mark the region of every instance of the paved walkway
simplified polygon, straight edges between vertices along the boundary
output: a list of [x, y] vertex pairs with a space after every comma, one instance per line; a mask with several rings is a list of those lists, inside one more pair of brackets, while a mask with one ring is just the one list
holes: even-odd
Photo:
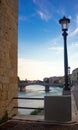
[[77, 83], [71, 88], [71, 92], [72, 102], [72, 117], [73, 119], [75, 115], [77, 121], [78, 123], [78, 83]]
[[78, 83], [77, 83], [73, 86], [72, 91], [75, 101], [77, 108], [78, 111]]
[[12, 121], [13, 120], [9, 121], [3, 125], [1, 127], [0, 125], [0, 130], [78, 130], [78, 124], [69, 124], [71, 125], [67, 124], [47, 124], [37, 123], [26, 121], [19, 121], [21, 120], [17, 121], [18, 120]]

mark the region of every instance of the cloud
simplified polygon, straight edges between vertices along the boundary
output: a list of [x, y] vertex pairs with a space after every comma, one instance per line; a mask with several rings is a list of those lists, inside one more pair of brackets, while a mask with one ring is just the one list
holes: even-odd
[[19, 21], [27, 21], [28, 20], [27, 16], [19, 16]]
[[70, 32], [69, 37], [73, 37], [77, 35], [78, 33], [78, 26], [74, 31]]
[[52, 15], [51, 12], [52, 14], [51, 9], [51, 3], [49, 1], [45, 0], [33, 0], [33, 3], [37, 6], [37, 10], [36, 11], [38, 15], [39, 15], [41, 19], [47, 21], [51, 18]]
[[73, 21], [73, 24], [71, 24], [71, 30], [69, 32], [69, 37], [72, 37], [70, 38], [77, 36], [78, 34], [78, 15], [77, 14], [75, 18], [74, 19], [74, 21], [73, 18], [71, 18]]
[[76, 16], [76, 21], [75, 19], [77, 26], [78, 24], [78, 13]]
[[74, 40], [69, 46], [68, 44], [68, 49], [69, 57], [72, 57], [72, 63], [74, 60], [73, 56], [74, 58], [76, 54], [77, 56], [75, 57], [77, 57], [76, 61], [78, 58], [78, 42], [74, 42]]
[[57, 4], [56, 6], [55, 2], [48, 0], [33, 0], [33, 2], [37, 7], [37, 12], [41, 19], [47, 21], [51, 19], [52, 17], [54, 21], [55, 19], [56, 21], [56, 16], [55, 18], [56, 15], [59, 16], [57, 15], [61, 16], [59, 15], [64, 16], [66, 14], [66, 10], [64, 6], [63, 7], [62, 2], [60, 6], [59, 5], [57, 9]]
[[[18, 61], [18, 75], [20, 78], [21, 79], [25, 79], [36, 80], [41, 79], [41, 80], [45, 77], [57, 76], [58, 75], [63, 75], [63, 63], [61, 62], [57, 62], [59, 61], [55, 62], [51, 61], [53, 62], [41, 61], [29, 59], [19, 58]], [[58, 67], [57, 65], [58, 63]]]
[[56, 12], [58, 14], [62, 16], [66, 15], [65, 14], [65, 9], [61, 7], [62, 8], [57, 9]]
[[73, 42], [71, 45], [72, 48], [75, 47], [73, 48], [78, 47], [78, 42]]
[[33, 0], [34, 3], [37, 3], [38, 0]]
[[50, 18], [50, 16], [48, 12], [46, 11], [47, 12], [43, 12], [39, 10], [37, 12], [41, 18], [43, 20], [48, 21]]
[[63, 47], [61, 46], [52, 46], [54, 47], [50, 47], [49, 50], [53, 50], [57, 52], [62, 52], [63, 51]]
[[[58, 53], [62, 52], [63, 54], [63, 47], [64, 49], [63, 44], [63, 40], [62, 35], [59, 35], [57, 36], [51, 40], [49, 41], [50, 45], [51, 46], [47, 49], [55, 51], [57, 53]], [[61, 46], [61, 44], [62, 44], [62, 45]]]

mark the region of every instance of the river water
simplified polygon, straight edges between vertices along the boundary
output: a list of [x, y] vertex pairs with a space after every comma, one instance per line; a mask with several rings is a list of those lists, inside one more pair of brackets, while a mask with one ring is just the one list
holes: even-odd
[[[24, 92], [18, 92], [18, 96], [20, 97], [24, 97], [37, 98], [44, 98], [44, 96], [57, 95], [62, 95], [62, 88], [58, 87], [50, 87], [50, 91], [49, 92], [45, 92], [45, 87], [40, 85], [30, 85], [26, 87], [26, 91]], [[44, 100], [26, 100], [28, 99], [23, 100], [19, 99], [18, 102], [18, 106], [25, 107], [36, 107], [40, 108], [44, 107]], [[24, 114], [25, 115], [30, 114], [31, 110], [32, 111], [34, 110], [26, 109], [18, 109], [19, 114]]]

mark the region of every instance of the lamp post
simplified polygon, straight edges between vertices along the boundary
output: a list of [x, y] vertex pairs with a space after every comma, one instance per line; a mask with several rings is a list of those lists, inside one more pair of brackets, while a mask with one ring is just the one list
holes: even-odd
[[68, 90], [70, 90], [68, 82], [68, 62], [67, 49], [67, 38], [68, 32], [67, 34], [68, 28], [68, 24], [70, 23], [70, 19], [69, 19], [64, 16], [63, 18], [59, 20], [59, 24], [60, 23], [62, 27], [63, 35], [62, 33], [64, 40], [64, 65], [65, 79], [65, 87], [62, 89], [67, 91]]

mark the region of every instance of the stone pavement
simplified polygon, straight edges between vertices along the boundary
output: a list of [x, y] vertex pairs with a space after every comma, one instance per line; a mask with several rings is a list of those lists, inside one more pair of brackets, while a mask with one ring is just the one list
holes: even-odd
[[36, 122], [36, 123], [28, 121], [19, 121], [21, 120], [17, 121], [19, 120], [11, 121], [13, 120], [9, 121], [3, 125], [1, 127], [0, 125], [0, 130], [78, 130], [78, 124], [73, 124], [75, 123], [71, 124], [45, 124], [41, 123], [37, 122], [39, 123]]
[[74, 109], [73, 112], [75, 112], [77, 119], [78, 122], [78, 83], [77, 83], [72, 87], [71, 94], [72, 92], [72, 97], [74, 100], [74, 104], [76, 105], [73, 105]]
[[72, 88], [72, 92], [74, 97], [77, 108], [78, 111], [78, 83], [76, 83]]

